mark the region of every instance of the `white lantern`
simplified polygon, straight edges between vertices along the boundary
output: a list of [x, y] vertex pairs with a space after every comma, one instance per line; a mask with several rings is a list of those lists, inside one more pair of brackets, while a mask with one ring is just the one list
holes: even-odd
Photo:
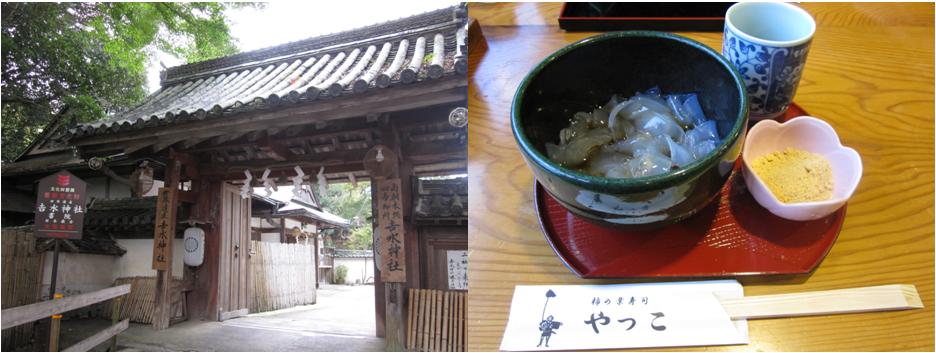
[[188, 266], [199, 266], [203, 263], [204, 255], [204, 242], [205, 234], [203, 229], [193, 226], [188, 228], [184, 232], [184, 264]]

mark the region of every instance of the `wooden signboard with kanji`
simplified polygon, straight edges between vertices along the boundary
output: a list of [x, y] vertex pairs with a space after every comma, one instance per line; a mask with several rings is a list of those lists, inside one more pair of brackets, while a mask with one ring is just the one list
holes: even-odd
[[35, 218], [35, 237], [40, 238], [82, 239], [83, 221], [86, 210], [86, 183], [69, 172], [64, 170], [39, 180], [37, 194]]
[[155, 231], [153, 246], [152, 269], [156, 270], [169, 270], [172, 259], [172, 246], [175, 233], [176, 213], [176, 201], [177, 189], [164, 187], [159, 189], [156, 207], [156, 216], [154, 226]]
[[401, 192], [401, 184], [400, 179], [386, 179], [378, 182], [378, 215], [379, 243], [381, 280], [386, 283], [393, 282], [406, 282], [404, 240], [404, 225]]

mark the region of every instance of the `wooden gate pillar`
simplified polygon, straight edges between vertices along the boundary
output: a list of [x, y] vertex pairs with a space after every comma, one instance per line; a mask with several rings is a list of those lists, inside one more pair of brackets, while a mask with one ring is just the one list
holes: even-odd
[[[172, 267], [171, 243], [169, 246], [170, 250], [168, 258], [168, 267], [163, 270], [157, 270], [153, 321], [152, 325], [155, 330], [162, 330], [168, 328], [170, 324], [171, 309]], [[166, 188], [177, 190], [179, 186], [181, 165], [180, 161], [170, 157], [166, 166], [164, 179]], [[170, 237], [170, 242], [174, 242], [175, 236], [175, 217], [169, 217], [171, 221], [167, 226]], [[173, 198], [172, 203], [170, 206], [171, 212], [175, 213], [178, 206], [178, 198]]]
[[[384, 324], [386, 343], [385, 351], [403, 351], [405, 347], [405, 335], [406, 319], [404, 315], [405, 300], [403, 295], [407, 277], [412, 276], [411, 262], [416, 261], [409, 256], [410, 251], [406, 247], [413, 242], [407, 239], [412, 233], [406, 230], [413, 227], [406, 220], [406, 207], [411, 204], [406, 198], [412, 194], [402, 190], [410, 187], [411, 168], [406, 167], [398, 140], [398, 132], [391, 124], [382, 130], [382, 145], [375, 146], [365, 156], [364, 165], [372, 180], [372, 195], [377, 197], [371, 199], [375, 210], [374, 216], [377, 220], [374, 234], [380, 237], [379, 241], [375, 240], [375, 244], [380, 244], [379, 253], [380, 263], [375, 262], [376, 273], [375, 285], [379, 286], [383, 281]], [[398, 239], [394, 246], [400, 250], [392, 251], [388, 236]], [[402, 268], [403, 274], [383, 271], [398, 271], [391, 268]], [[389, 235], [397, 234], [401, 239]]]

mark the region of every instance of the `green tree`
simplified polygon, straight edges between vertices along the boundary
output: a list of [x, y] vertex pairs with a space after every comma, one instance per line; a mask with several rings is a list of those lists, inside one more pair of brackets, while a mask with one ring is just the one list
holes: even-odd
[[114, 3], [108, 2], [86, 3], [4, 3], [2, 10], [2, 160], [11, 161], [42, 133], [42, 128], [57, 114], [62, 114], [73, 122], [90, 122], [132, 107], [145, 97], [146, 63], [160, 50], [173, 55], [189, 63], [236, 53], [237, 48], [230, 34], [223, 12], [228, 8], [253, 5], [213, 3]]
[[350, 232], [336, 238], [338, 247], [347, 249], [368, 250], [372, 249], [373, 240], [372, 231], [372, 226], [370, 221], [372, 212], [370, 182], [358, 182], [356, 188], [350, 183], [335, 184], [329, 185], [327, 195], [317, 195], [323, 209], [352, 221]]

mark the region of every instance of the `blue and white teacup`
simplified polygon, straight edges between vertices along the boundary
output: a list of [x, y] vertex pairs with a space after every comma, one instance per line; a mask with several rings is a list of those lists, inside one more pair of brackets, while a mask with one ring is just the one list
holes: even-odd
[[815, 20], [804, 10], [792, 4], [775, 2], [742, 2], [732, 6], [726, 11], [724, 37], [722, 52], [739, 71], [744, 79], [749, 100], [750, 118], [754, 120], [770, 119], [782, 116], [793, 99], [803, 71], [811, 41], [816, 28]]

